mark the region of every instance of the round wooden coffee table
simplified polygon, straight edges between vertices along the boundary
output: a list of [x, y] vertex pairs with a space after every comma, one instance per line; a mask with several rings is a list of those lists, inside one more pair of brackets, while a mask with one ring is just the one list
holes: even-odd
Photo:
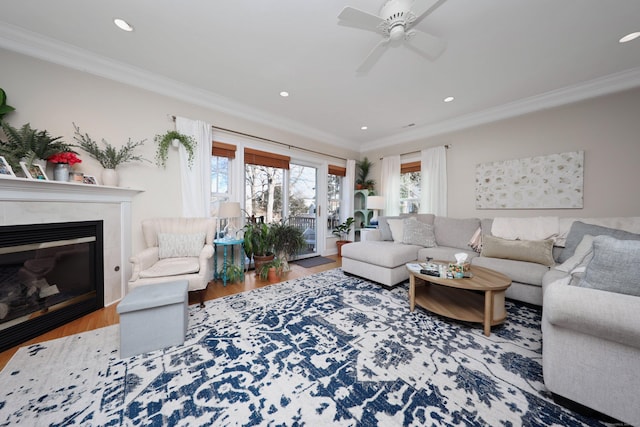
[[489, 337], [492, 326], [502, 323], [506, 319], [505, 300], [505, 291], [511, 284], [510, 278], [503, 274], [490, 269], [477, 266], [470, 266], [472, 277], [460, 279], [451, 279], [429, 276], [410, 269], [410, 280], [409, 299], [411, 312], [413, 312], [416, 304], [434, 313], [447, 317], [463, 321], [482, 323], [484, 327], [484, 334]]

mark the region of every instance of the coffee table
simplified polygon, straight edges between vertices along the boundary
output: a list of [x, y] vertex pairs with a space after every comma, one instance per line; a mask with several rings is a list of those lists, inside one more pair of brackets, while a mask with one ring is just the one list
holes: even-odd
[[491, 327], [501, 323], [506, 319], [505, 300], [505, 291], [511, 285], [511, 281], [506, 275], [490, 269], [477, 266], [470, 266], [472, 277], [459, 279], [451, 279], [429, 276], [410, 269], [410, 286], [409, 293], [410, 311], [413, 312], [416, 304], [432, 312], [447, 317], [463, 321], [483, 323], [485, 336], [490, 336]]

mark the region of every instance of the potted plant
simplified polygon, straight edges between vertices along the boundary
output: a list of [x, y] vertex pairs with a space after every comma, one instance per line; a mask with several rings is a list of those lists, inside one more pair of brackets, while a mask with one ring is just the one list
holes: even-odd
[[368, 189], [372, 191], [375, 185], [375, 181], [368, 178], [373, 163], [366, 156], [361, 160], [356, 162], [357, 173], [356, 182], [356, 189]]
[[276, 256], [282, 260], [283, 264], [283, 271], [290, 271], [288, 260], [290, 259], [299, 253], [306, 247], [307, 243], [301, 230], [288, 223], [288, 221], [283, 220], [282, 222], [270, 224], [271, 231], [273, 235], [273, 250]]
[[232, 283], [240, 281], [244, 278], [244, 271], [239, 265], [229, 264], [226, 267], [226, 273], [224, 267], [220, 268], [218, 273], [218, 277], [226, 277], [227, 281]]
[[3, 116], [15, 110], [15, 108], [11, 106], [6, 103], [6, 99], [7, 99], [5, 91], [1, 88], [0, 89], [0, 121], [2, 120]]
[[0, 144], [0, 155], [4, 156], [7, 161], [14, 170], [20, 170], [20, 161], [23, 161], [30, 167], [39, 160], [43, 160], [42, 167], [47, 159], [56, 154], [66, 152], [70, 152], [76, 154], [71, 148], [71, 146], [61, 141], [61, 137], [53, 137], [46, 131], [41, 131], [31, 128], [29, 122], [18, 129], [5, 122], [0, 122], [3, 131], [7, 139]]
[[338, 225], [332, 232], [335, 235], [340, 239], [336, 241], [336, 244], [338, 252], [338, 256], [341, 257], [341, 250], [343, 245], [352, 242], [348, 238], [352, 226], [354, 222], [354, 217], [349, 217], [346, 221]]
[[261, 265], [269, 261], [273, 260], [275, 256], [273, 234], [270, 226], [264, 223], [258, 223], [250, 222], [244, 226], [244, 240], [243, 245], [246, 256], [250, 259], [253, 257], [256, 274], [259, 274]]
[[267, 280], [271, 283], [277, 282], [282, 274], [285, 270], [285, 260], [279, 257], [275, 257], [275, 258], [261, 265], [259, 272], [259, 276], [261, 280]]
[[159, 166], [166, 168], [166, 163], [168, 155], [168, 150], [170, 145], [177, 146], [178, 143], [182, 144], [185, 148], [188, 154], [188, 164], [190, 169], [193, 165], [195, 154], [195, 149], [197, 142], [190, 136], [184, 135], [174, 130], [172, 131], [168, 131], [164, 134], [155, 136], [154, 140], [158, 145], [155, 157], [156, 163]]
[[103, 148], [96, 143], [87, 133], [82, 134], [78, 126], [73, 123], [75, 134], [74, 138], [80, 148], [87, 152], [88, 154], [99, 162], [104, 169], [102, 175], [103, 184], [106, 185], [118, 186], [118, 177], [116, 171], [117, 166], [125, 163], [137, 161], [149, 161], [141, 156], [134, 153], [134, 151], [137, 147], [142, 146], [145, 140], [134, 142], [129, 138], [127, 144], [117, 149], [107, 142], [106, 140], [102, 139]]

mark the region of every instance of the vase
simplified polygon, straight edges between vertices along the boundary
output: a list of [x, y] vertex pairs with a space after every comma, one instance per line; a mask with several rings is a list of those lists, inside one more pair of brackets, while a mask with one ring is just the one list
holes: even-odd
[[103, 185], [116, 187], [118, 186], [119, 178], [117, 171], [114, 169], [103, 169], [102, 174], [101, 172], [102, 183]]
[[69, 176], [70, 168], [69, 164], [65, 163], [56, 163], [53, 169], [54, 176], [54, 180], [57, 181], [68, 182], [69, 180]]

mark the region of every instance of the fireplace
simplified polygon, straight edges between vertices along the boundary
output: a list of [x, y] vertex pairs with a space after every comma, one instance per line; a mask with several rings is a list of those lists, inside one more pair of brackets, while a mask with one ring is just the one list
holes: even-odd
[[100, 308], [104, 307], [103, 232], [103, 221], [81, 221], [73, 222], [0, 226], [0, 352]]

